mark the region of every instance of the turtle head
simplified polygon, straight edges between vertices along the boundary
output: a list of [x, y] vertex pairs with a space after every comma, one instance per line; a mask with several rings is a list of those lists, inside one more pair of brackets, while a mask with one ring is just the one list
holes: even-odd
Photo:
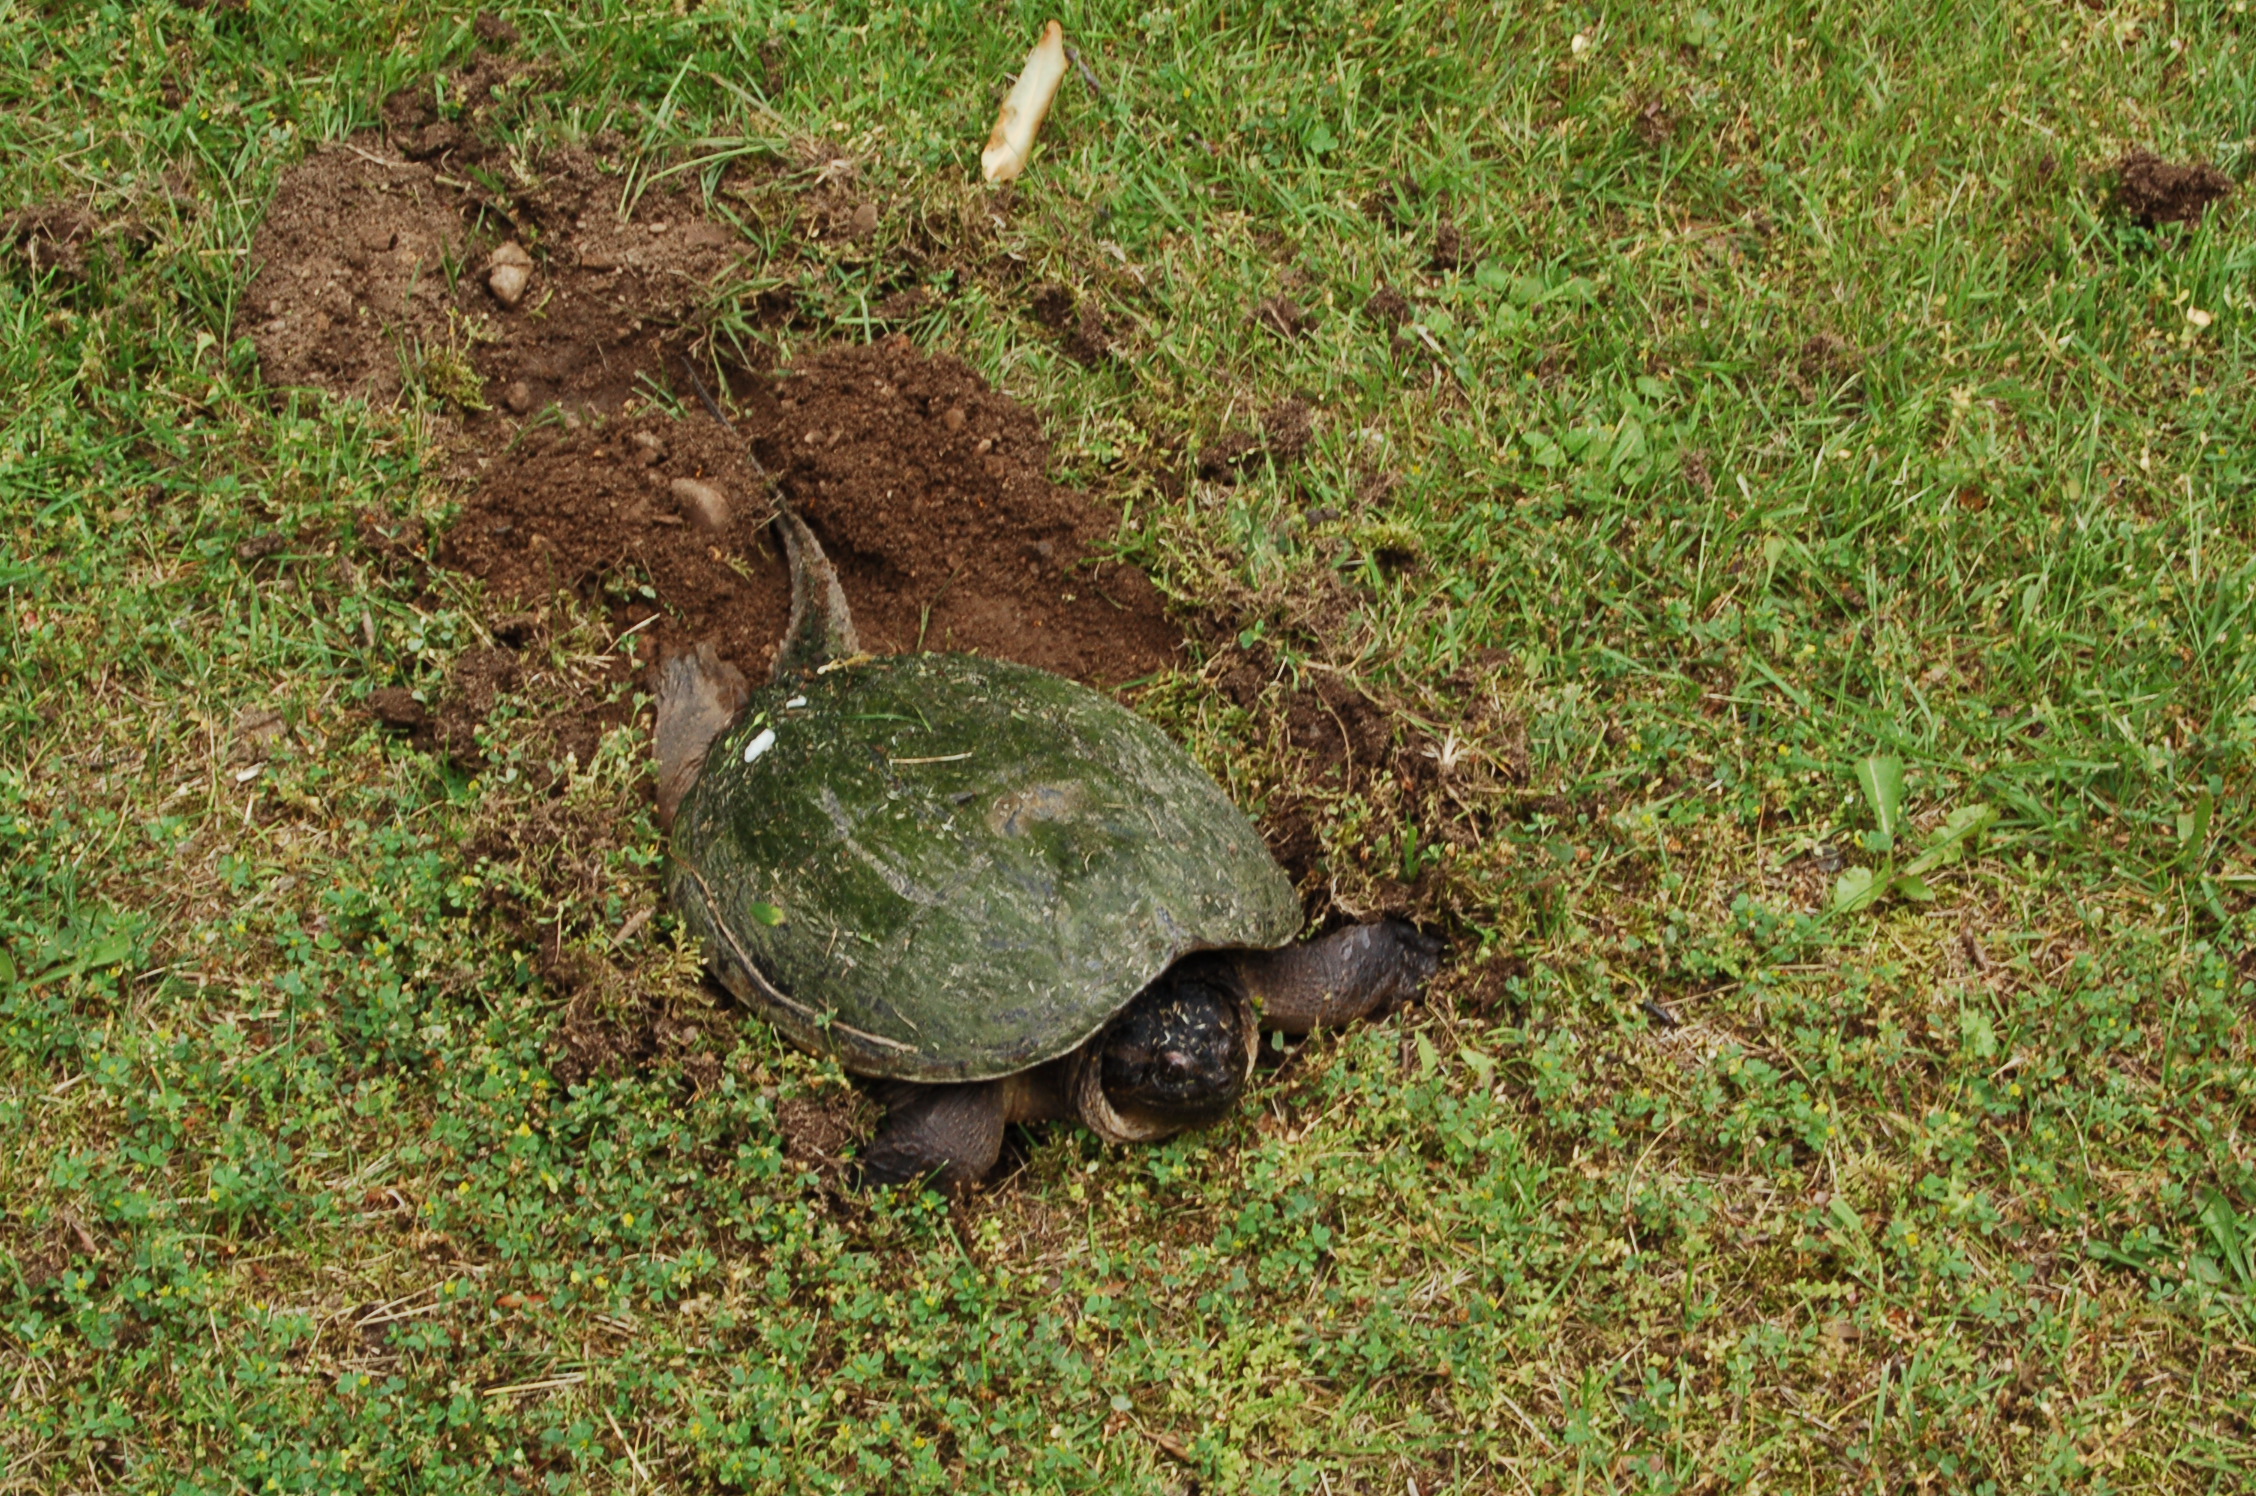
[[1144, 990], [1110, 1022], [1098, 1044], [1104, 1094], [1120, 1113], [1167, 1130], [1208, 1125], [1228, 1114], [1241, 1095], [1250, 1069], [1252, 1035], [1247, 1006], [1221, 963], [1193, 957], [1177, 963]]

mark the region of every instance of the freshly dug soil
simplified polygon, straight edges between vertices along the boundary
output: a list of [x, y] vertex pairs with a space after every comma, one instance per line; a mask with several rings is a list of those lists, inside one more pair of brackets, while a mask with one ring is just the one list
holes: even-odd
[[[285, 175], [253, 243], [254, 276], [246, 301], [247, 322], [269, 384], [310, 387], [385, 404], [417, 377], [473, 414], [486, 405], [525, 415], [551, 403], [613, 411], [635, 390], [637, 375], [662, 366], [666, 335], [689, 320], [701, 298], [749, 248], [729, 229], [706, 220], [687, 201], [660, 191], [645, 194], [625, 221], [618, 216], [619, 183], [590, 151], [571, 147], [543, 157], [528, 184], [507, 202], [496, 201], [423, 162], [407, 159], [373, 135], [319, 148]], [[510, 308], [489, 288], [486, 270], [494, 251], [507, 242], [527, 249], [533, 264], [521, 301]]]
[[1114, 684], [1149, 673], [1167, 663], [1181, 636], [1164, 621], [1161, 598], [1141, 571], [1089, 558], [1114, 527], [1078, 495], [1047, 481], [1049, 446], [1034, 415], [953, 357], [924, 358], [905, 337], [873, 345], [835, 350], [779, 379], [777, 423], [762, 435], [758, 450], [795, 508], [818, 531], [841, 569], [863, 642], [872, 650], [967, 649], [1012, 658], [1083, 680]]
[[2233, 181], [2211, 163], [2173, 164], [2141, 148], [2126, 153], [2117, 163], [2117, 196], [2122, 209], [2148, 226], [2164, 222], [2198, 223], [2210, 205], [2232, 194]]
[[[821, 539], [838, 569], [864, 645], [873, 651], [970, 650], [1033, 664], [1097, 685], [1115, 685], [1163, 667], [1179, 642], [1152, 584], [1136, 569], [1090, 559], [1112, 526], [1077, 495], [1047, 481], [1048, 446], [1033, 415], [952, 357], [927, 358], [903, 337], [835, 350], [750, 388], [734, 434], [701, 414], [678, 422], [652, 414], [542, 435], [498, 457], [442, 549], [442, 561], [483, 577], [505, 598], [536, 605], [561, 589], [608, 601], [624, 629], [647, 621], [645, 659], [704, 638], [756, 680], [768, 669], [788, 611], [788, 579], [764, 528], [773, 506], [744, 441]], [[682, 513], [671, 484], [687, 477], [724, 495], [730, 522], [716, 534]]]
[[[1034, 416], [953, 357], [927, 358], [905, 339], [834, 349], [777, 376], [737, 370], [735, 431], [703, 414], [675, 357], [697, 341], [700, 305], [754, 249], [687, 199], [652, 189], [622, 218], [620, 177], [578, 147], [542, 156], [503, 199], [450, 173], [449, 156], [413, 161], [374, 135], [317, 150], [285, 176], [255, 241], [248, 321], [269, 382], [385, 402], [416, 378], [460, 409], [457, 466], [476, 484], [438, 559], [488, 580], [506, 608], [539, 607], [563, 590], [606, 606], [641, 664], [705, 638], [756, 680], [767, 670], [788, 611], [788, 579], [764, 530], [774, 502], [746, 441], [833, 554], [863, 641], [873, 652], [959, 648], [1014, 659], [1105, 687], [1150, 674], [1168, 662], [1181, 642], [1147, 577], [1092, 555], [1112, 535], [1112, 521], [1046, 478], [1049, 447]], [[524, 250], [528, 280], [512, 305], [486, 274], [504, 245]], [[716, 531], [674, 485], [687, 478], [720, 493], [729, 513]], [[692, 415], [677, 422], [631, 397], [669, 390]], [[392, 140], [413, 142], [433, 126], [417, 115], [393, 121]], [[452, 135], [446, 152], [476, 150], [476, 141]]]
[[347, 144], [322, 147], [283, 178], [253, 245], [254, 277], [245, 302], [246, 317], [269, 384], [312, 387], [380, 402], [396, 396], [402, 387], [402, 365], [428, 343], [445, 341], [451, 304], [446, 263], [461, 259], [471, 233], [458, 194], [435, 183], [429, 168]]
[[66, 282], [83, 279], [89, 267], [90, 253], [101, 237], [101, 225], [94, 215], [81, 205], [65, 202], [48, 202], [0, 215], [0, 260], [19, 261], [33, 276], [53, 272]]

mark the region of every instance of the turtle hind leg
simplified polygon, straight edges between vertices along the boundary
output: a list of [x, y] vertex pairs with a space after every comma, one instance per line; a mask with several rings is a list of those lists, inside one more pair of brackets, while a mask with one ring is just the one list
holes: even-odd
[[1312, 941], [1273, 952], [1244, 952], [1235, 956], [1236, 971], [1260, 1009], [1262, 1028], [1296, 1035], [1353, 1022], [1416, 996], [1438, 966], [1441, 943], [1403, 920], [1391, 919], [1339, 929]]
[[681, 802], [701, 771], [709, 746], [742, 709], [749, 696], [749, 686], [741, 672], [718, 656], [710, 642], [702, 642], [691, 652], [672, 655], [660, 663], [654, 734], [658, 773], [658, 811], [661, 822], [670, 826]]
[[860, 1161], [861, 1179], [872, 1186], [927, 1181], [947, 1194], [959, 1194], [983, 1181], [999, 1159], [1006, 1118], [1006, 1086], [999, 1081], [950, 1084], [894, 1083], [881, 1088], [878, 1095], [889, 1104], [887, 1116], [875, 1139], [863, 1150]]

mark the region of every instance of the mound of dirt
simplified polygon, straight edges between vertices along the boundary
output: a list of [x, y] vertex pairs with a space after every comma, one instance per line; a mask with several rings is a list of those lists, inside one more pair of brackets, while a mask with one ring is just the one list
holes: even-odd
[[[875, 652], [963, 649], [1014, 659], [1103, 686], [1137, 678], [1167, 664], [1179, 640], [1151, 583], [1135, 569], [1090, 558], [1112, 526], [1077, 495], [1046, 479], [1048, 446], [1033, 415], [953, 357], [928, 358], [897, 336], [871, 346], [834, 349], [747, 391], [736, 434], [700, 414], [680, 422], [649, 414], [543, 435], [498, 458], [446, 542], [441, 560], [484, 578], [504, 597], [536, 604], [562, 589], [609, 602], [624, 628], [641, 624], [660, 650], [705, 638], [756, 679], [769, 666], [788, 611], [788, 579], [764, 529], [772, 511], [762, 467], [822, 539], [838, 569], [863, 642]], [[721, 529], [707, 529], [674, 490], [683, 478], [720, 493], [729, 513]]]
[[449, 284], [449, 263], [460, 263], [471, 235], [457, 192], [438, 186], [428, 168], [344, 144], [324, 147], [284, 177], [253, 244], [254, 276], [245, 305], [251, 334], [269, 384], [316, 387], [381, 403], [401, 392], [403, 363], [418, 360], [425, 345], [445, 346], [457, 297]]
[[966, 649], [1002, 655], [1084, 680], [1119, 683], [1163, 666], [1179, 641], [1148, 578], [1133, 568], [1090, 558], [1114, 527], [1079, 495], [1047, 481], [1049, 446], [1034, 415], [953, 357], [926, 358], [904, 337], [832, 351], [779, 379], [776, 424], [762, 434], [758, 449], [789, 500], [825, 540], [840, 568], [864, 643], [877, 650]]
[[2149, 226], [2164, 222], [2198, 223], [2211, 204], [2230, 195], [2234, 187], [2230, 178], [2210, 163], [2184, 164], [2171, 163], [2141, 148], [2126, 153], [2117, 163], [2117, 200], [2126, 213]]
[[[674, 356], [696, 344], [699, 312], [753, 247], [684, 198], [649, 190], [622, 216], [620, 178], [587, 149], [553, 151], [516, 175], [508, 196], [471, 183], [368, 137], [317, 150], [285, 176], [256, 239], [248, 321], [269, 382], [384, 402], [415, 381], [459, 408], [458, 466], [476, 485], [439, 559], [486, 579], [508, 604], [538, 607], [563, 590], [607, 606], [641, 661], [704, 638], [755, 678], [767, 667], [788, 610], [788, 581], [764, 530], [773, 503], [762, 463], [832, 551], [863, 639], [873, 650], [964, 649], [1024, 661], [1101, 686], [1145, 676], [1169, 662], [1180, 641], [1147, 577], [1095, 557], [1113, 523], [1046, 477], [1049, 449], [1035, 417], [954, 358], [925, 358], [905, 338], [827, 352], [778, 377], [739, 370], [735, 432], [702, 414]], [[671, 390], [694, 415], [677, 422], [631, 397]], [[403, 113], [391, 138], [419, 140], [433, 122]]]
[[[413, 379], [473, 412], [498, 402], [521, 414], [552, 403], [615, 411], [634, 390], [636, 375], [663, 363], [664, 341], [748, 248], [731, 230], [706, 220], [689, 202], [659, 191], [644, 196], [627, 219], [619, 217], [619, 182], [584, 148], [551, 152], [506, 202], [486, 195], [424, 163], [407, 159], [371, 136], [318, 149], [284, 176], [253, 244], [254, 277], [246, 300], [247, 322], [269, 384], [310, 387], [384, 404]], [[489, 268], [505, 245], [526, 251], [529, 277], [513, 303], [497, 293]]]

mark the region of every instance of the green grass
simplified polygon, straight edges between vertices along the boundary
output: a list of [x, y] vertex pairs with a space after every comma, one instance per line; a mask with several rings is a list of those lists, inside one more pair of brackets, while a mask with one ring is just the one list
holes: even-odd
[[[995, 97], [1046, 12], [965, 7], [504, 6], [547, 65], [509, 127], [528, 142], [619, 130], [654, 168], [825, 137], [888, 210], [874, 255], [767, 237], [804, 309], [782, 352], [861, 334], [880, 294], [928, 278], [947, 293], [915, 327], [1042, 411], [1064, 472], [1123, 515], [1121, 545], [1188, 607], [1230, 619], [1200, 662], [1140, 696], [1252, 805], [1309, 814], [1342, 907], [1413, 907], [1457, 937], [1460, 961], [1425, 1010], [1314, 1045], [1215, 1132], [1131, 1152], [1051, 1129], [994, 1198], [839, 1203], [782, 1156], [777, 1107], [838, 1083], [759, 1027], [711, 1014], [666, 917], [617, 933], [658, 897], [634, 733], [568, 770], [542, 762], [531, 720], [594, 679], [601, 620], [577, 613], [490, 726], [489, 769], [472, 779], [375, 730], [354, 704], [377, 685], [436, 683], [487, 613], [470, 585], [386, 559], [458, 498], [425, 468], [432, 416], [272, 396], [233, 317], [264, 196], [306, 145], [368, 125], [389, 88], [470, 52], [468, 20], [427, 4], [0, 6], [0, 204], [77, 201], [112, 228], [84, 275], [0, 278], [0, 856], [0, 1489], [69, 1491], [902, 1490], [1148, 1491], [2237, 1490], [2255, 1454], [2256, 494], [2256, 221], [2236, 198], [2195, 229], [2143, 230], [2108, 212], [2106, 164], [2131, 143], [2247, 174], [2256, 137], [2256, 27], [2242, 6], [1766, 5], [1659, 19], [1582, 8], [1099, 6], [1064, 17], [1106, 92], [1072, 81], [1003, 224], [969, 180]], [[1294, 775], [1285, 690], [1347, 678], [1453, 770], [1331, 795]], [[1297, 391], [1319, 406], [1318, 442], [1297, 469], [1180, 488], [1186, 453]], [[1831, 909], [1840, 873], [1908, 863], [1955, 811], [1997, 820], [1918, 900]], [[560, 1025], [672, 1014], [653, 1059], [562, 1085]], [[1126, 359], [1083, 370], [1024, 311], [1038, 278], [1099, 300]], [[1418, 331], [1400, 348], [1364, 304], [1382, 282], [1413, 295]], [[1902, 764], [1902, 825], [1882, 829], [1859, 766]], [[1320, 319], [1292, 341], [1248, 321], [1282, 291]], [[1215, 684], [1245, 659], [1283, 678], [1246, 707]], [[762, 337], [735, 288], [716, 290], [716, 335]], [[1444, 212], [1469, 247], [1457, 270], [1427, 263]]]

